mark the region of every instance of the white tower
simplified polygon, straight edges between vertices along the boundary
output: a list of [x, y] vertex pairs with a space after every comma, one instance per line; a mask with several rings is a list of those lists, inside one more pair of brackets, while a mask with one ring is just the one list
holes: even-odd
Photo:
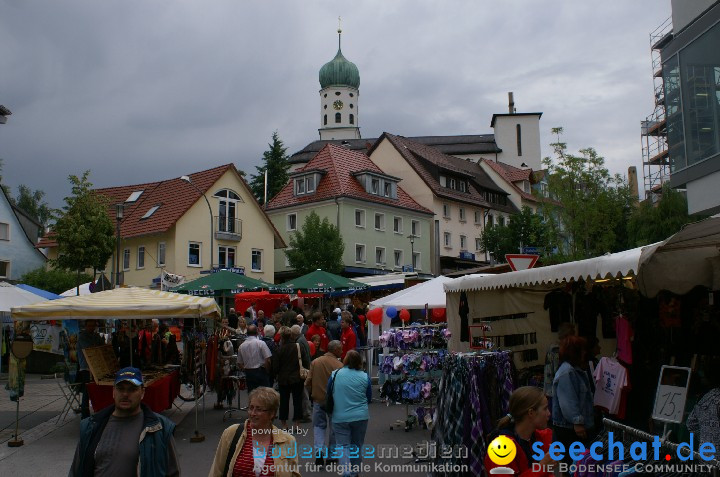
[[360, 139], [359, 122], [359, 92], [360, 78], [358, 68], [343, 56], [341, 50], [341, 29], [338, 27], [338, 51], [334, 59], [322, 66], [319, 73], [321, 109], [320, 113], [321, 125], [319, 132], [321, 140], [346, 139]]

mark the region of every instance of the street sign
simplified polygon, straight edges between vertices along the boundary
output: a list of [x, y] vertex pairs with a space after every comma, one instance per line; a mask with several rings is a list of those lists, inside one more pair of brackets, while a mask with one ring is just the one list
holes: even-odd
[[528, 269], [533, 268], [539, 257], [538, 255], [528, 254], [506, 254], [505, 256], [506, 260], [510, 266], [513, 271], [525, 270]]
[[403, 265], [402, 268], [402, 272], [414, 272], [414, 269], [412, 265]]
[[527, 247], [523, 247], [522, 249], [522, 253], [524, 254], [528, 254], [539, 255], [540, 251], [539, 247], [529, 246]]

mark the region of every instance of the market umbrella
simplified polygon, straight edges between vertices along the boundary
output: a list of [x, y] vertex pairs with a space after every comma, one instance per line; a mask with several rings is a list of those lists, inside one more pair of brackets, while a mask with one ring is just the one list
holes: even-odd
[[25, 284], [18, 284], [15, 286], [24, 290], [40, 296], [49, 300], [52, 300], [62, 298], [61, 296], [51, 292], [41, 289]]
[[273, 285], [244, 275], [224, 270], [222, 270], [202, 277], [174, 288], [170, 291], [179, 293], [200, 296], [225, 297], [232, 297], [238, 293], [267, 289]]
[[363, 283], [318, 269], [317, 270], [279, 285], [270, 288], [270, 292], [283, 293], [295, 293], [299, 292], [306, 293], [318, 293], [327, 294], [331, 293], [355, 291], [366, 289], [368, 286]]
[[214, 299], [132, 287], [111, 290], [30, 305], [12, 307], [11, 312], [14, 321], [29, 321], [55, 319], [144, 319], [178, 317], [182, 318], [219, 317], [220, 311]]
[[31, 292], [5, 282], [0, 282], [0, 313], [5, 312], [10, 312], [11, 308], [23, 305], [35, 304], [35, 303], [47, 301], [47, 299]]

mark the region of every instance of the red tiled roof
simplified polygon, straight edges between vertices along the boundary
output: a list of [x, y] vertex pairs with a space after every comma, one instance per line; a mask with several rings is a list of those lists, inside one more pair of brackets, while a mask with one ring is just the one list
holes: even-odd
[[55, 236], [55, 232], [49, 232], [39, 240], [35, 247], [36, 248], [56, 247], [58, 245]]
[[518, 192], [523, 199], [538, 203], [538, 198], [529, 193], [526, 192], [515, 184], [515, 182], [527, 180], [527, 181], [532, 182], [532, 169], [521, 169], [505, 163], [482, 159], [489, 166], [512, 187]]
[[[385, 138], [389, 141], [437, 196], [461, 202], [511, 213], [518, 211], [510, 201], [505, 205], [490, 203], [483, 197], [482, 189], [507, 196], [506, 192], [494, 183], [484, 170], [475, 162], [444, 154], [432, 147], [421, 144], [407, 138], [386, 133], [383, 134], [370, 152], [371, 155], [377, 145]], [[436, 168], [444, 169], [470, 176], [468, 192], [461, 192], [440, 185]]]
[[301, 169], [297, 173], [313, 170], [321, 170], [326, 172], [318, 184], [315, 193], [298, 197], [294, 195], [294, 188], [293, 181], [289, 181], [285, 186], [272, 200], [268, 202], [266, 210], [270, 210], [303, 204], [311, 203], [338, 197], [349, 197], [430, 214], [434, 213], [420, 205], [398, 185], [397, 190], [397, 199], [392, 199], [369, 194], [352, 174], [363, 171], [371, 171], [380, 174], [385, 173], [375, 164], [365, 154], [332, 144], [328, 144], [324, 147]]

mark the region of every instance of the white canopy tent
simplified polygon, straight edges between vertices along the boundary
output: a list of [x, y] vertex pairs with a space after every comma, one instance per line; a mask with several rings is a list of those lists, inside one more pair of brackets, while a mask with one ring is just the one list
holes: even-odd
[[445, 292], [442, 285], [454, 279], [443, 276], [439, 276], [430, 280], [399, 291], [395, 293], [371, 302], [369, 304], [371, 308], [381, 307], [386, 308], [392, 306], [397, 308], [414, 309], [424, 309], [427, 303], [428, 308], [445, 308]]
[[78, 288], [79, 288], [79, 295], [82, 296], [91, 294], [90, 286], [93, 282], [89, 282], [82, 284], [77, 287], [74, 287], [65, 291], [60, 294], [61, 297], [69, 297], [78, 296]]
[[49, 301], [45, 298], [5, 282], [0, 282], [0, 313], [9, 314], [12, 307], [32, 304], [47, 301]]

